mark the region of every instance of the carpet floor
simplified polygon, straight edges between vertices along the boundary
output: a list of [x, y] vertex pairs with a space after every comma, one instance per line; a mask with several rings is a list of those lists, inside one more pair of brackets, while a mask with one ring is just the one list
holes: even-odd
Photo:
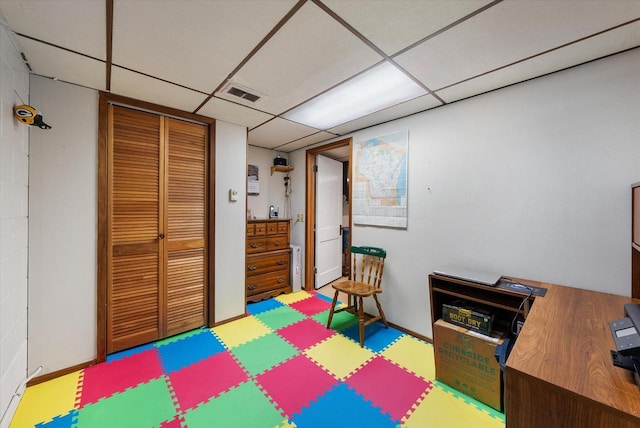
[[347, 427], [447, 427], [504, 428], [504, 415], [435, 380], [433, 346], [393, 328], [376, 323], [366, 327], [365, 349], [359, 347], [357, 319], [345, 312], [335, 315], [331, 330], [325, 327], [331, 300], [314, 292], [300, 291], [246, 306], [248, 317], [210, 329], [204, 328], [111, 355], [106, 362], [27, 388], [11, 423], [11, 428], [30, 427], [60, 428], [65, 427], [231, 427], [235, 428], [286, 427], [314, 428]]

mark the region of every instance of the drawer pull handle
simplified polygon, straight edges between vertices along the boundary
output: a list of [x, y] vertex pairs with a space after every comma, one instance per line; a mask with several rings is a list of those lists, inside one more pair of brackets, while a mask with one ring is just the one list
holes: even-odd
[[247, 286], [248, 291], [249, 290], [253, 290], [257, 288], [257, 285], [255, 284], [251, 284]]
[[274, 241], [274, 245], [276, 246], [280, 246], [281, 245], [281, 241]]
[[283, 277], [279, 277], [277, 280], [278, 283], [283, 283], [285, 280], [285, 278]]
[[251, 265], [249, 265], [248, 268], [249, 271], [253, 271], [257, 269], [257, 265], [253, 264]]
[[283, 265], [287, 262], [284, 260], [278, 260], [276, 264], [281, 266], [282, 265]]
[[255, 249], [256, 248], [260, 247], [260, 243], [252, 243], [251, 242], [250, 247]]

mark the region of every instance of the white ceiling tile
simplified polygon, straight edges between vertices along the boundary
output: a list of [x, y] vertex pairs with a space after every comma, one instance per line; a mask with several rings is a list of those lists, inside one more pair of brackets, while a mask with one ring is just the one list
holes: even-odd
[[349, 1], [339, 0], [323, 0], [326, 5], [387, 54], [391, 55], [430, 35], [482, 7], [492, 0], [462, 0], [452, 1], [430, 0], [417, 1], [413, 0], [353, 0]]
[[361, 129], [406, 116], [416, 112], [427, 110], [436, 107], [443, 105], [439, 100], [431, 95], [425, 95], [378, 112], [374, 113], [330, 129], [328, 131], [339, 135], [343, 135]]
[[195, 89], [211, 93], [289, 11], [296, 0], [245, 0], [241, 1], [207, 0], [181, 1], [168, 0], [114, 0], [113, 62], [117, 64]]
[[444, 89], [436, 93], [447, 102], [451, 102], [526, 80], [579, 64], [600, 57], [635, 47], [640, 45], [640, 21], [600, 35], [511, 66]]
[[307, 2], [275, 35], [232, 79], [236, 82], [265, 94], [268, 98], [261, 100], [260, 109], [275, 114], [280, 114], [286, 110], [346, 79], [381, 60], [381, 56], [374, 51], [312, 2]]
[[199, 92], [194, 91], [137, 73], [114, 66], [112, 69], [111, 92], [117, 94], [148, 102], [189, 112], [193, 112], [204, 100], [207, 95]]
[[275, 147], [279, 151], [286, 152], [290, 152], [302, 148], [313, 145], [320, 142], [328, 140], [335, 137], [335, 134], [330, 133], [323, 131], [317, 133], [280, 146]]
[[248, 144], [266, 148], [272, 148], [281, 146], [285, 144], [308, 136], [317, 133], [319, 130], [280, 118], [276, 118], [258, 127], [249, 131], [248, 138]]
[[397, 57], [396, 61], [430, 88], [435, 90], [527, 57], [615, 26], [640, 16], [640, 2], [632, 0], [620, 1], [565, 0], [561, 1], [505, 1]]
[[273, 118], [272, 115], [236, 104], [230, 102], [219, 98], [212, 97], [197, 113], [209, 117], [252, 128], [257, 126]]
[[104, 1], [98, 1], [58, 0], [54, 1], [38, 0], [0, 0], [0, 8], [7, 19], [10, 27], [14, 32], [48, 42], [102, 60], [106, 60], [106, 9]]
[[106, 86], [106, 66], [104, 62], [92, 59], [85, 56], [73, 53], [22, 37], [18, 36], [18, 42], [21, 46], [34, 73], [49, 77], [99, 90], [104, 90]]

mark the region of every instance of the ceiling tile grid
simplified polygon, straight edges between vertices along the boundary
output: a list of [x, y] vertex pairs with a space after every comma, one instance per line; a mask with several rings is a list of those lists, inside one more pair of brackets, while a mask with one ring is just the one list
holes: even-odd
[[382, 57], [327, 14], [311, 2], [307, 2], [258, 52], [233, 78], [237, 82], [268, 95], [259, 108], [273, 114], [280, 114], [319, 93], [381, 61]]
[[[0, 12], [4, 15], [35, 74], [219, 119], [248, 127], [249, 144], [288, 152], [365, 128], [510, 85], [640, 46], [640, 0], [455, 0], [241, 0], [0, 0]], [[435, 92], [403, 102], [324, 130], [283, 119], [282, 115], [328, 91], [332, 91], [384, 61], [395, 62], [412, 80]], [[253, 103], [220, 91], [229, 81], [259, 93], [263, 98]], [[113, 44], [106, 43], [111, 33]]]

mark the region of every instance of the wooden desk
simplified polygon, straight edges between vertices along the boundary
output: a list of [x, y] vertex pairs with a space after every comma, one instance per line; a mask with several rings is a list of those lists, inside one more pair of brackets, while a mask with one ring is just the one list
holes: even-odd
[[632, 373], [612, 365], [610, 350], [615, 346], [607, 323], [624, 317], [624, 303], [640, 301], [620, 296], [542, 283], [548, 290], [546, 297], [536, 299], [506, 365], [506, 382], [505, 411], [507, 428], [561, 428], [598, 427], [635, 428], [640, 427], [640, 389], [634, 382]]

